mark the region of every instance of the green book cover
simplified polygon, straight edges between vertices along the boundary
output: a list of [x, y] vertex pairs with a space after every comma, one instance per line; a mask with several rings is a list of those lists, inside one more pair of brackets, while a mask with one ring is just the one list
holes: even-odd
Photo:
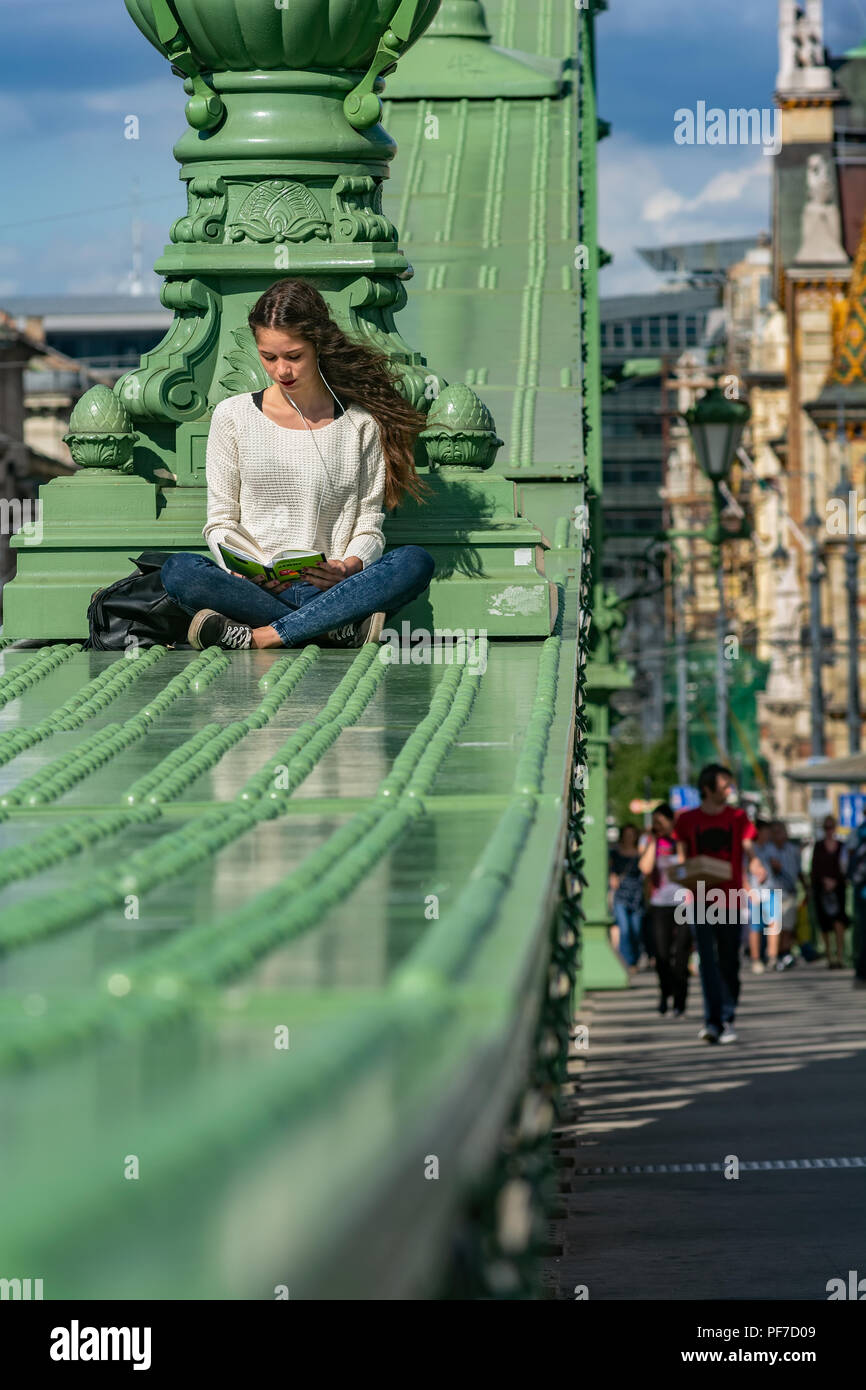
[[322, 553], [298, 550], [284, 550], [266, 560], [257, 557], [225, 541], [218, 544], [218, 548], [228, 569], [248, 578], [255, 579], [277, 580], [284, 582], [301, 577], [304, 569], [325, 562]]

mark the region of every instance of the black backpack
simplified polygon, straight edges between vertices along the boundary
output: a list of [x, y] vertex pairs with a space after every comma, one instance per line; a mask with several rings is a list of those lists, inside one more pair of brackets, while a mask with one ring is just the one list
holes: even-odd
[[89, 638], [83, 645], [84, 649], [111, 651], [128, 649], [135, 644], [143, 648], [159, 644], [166, 645], [185, 644], [191, 616], [170, 598], [161, 582], [161, 568], [169, 552], [144, 552], [136, 559], [129, 557], [137, 571], [94, 593], [88, 611]]

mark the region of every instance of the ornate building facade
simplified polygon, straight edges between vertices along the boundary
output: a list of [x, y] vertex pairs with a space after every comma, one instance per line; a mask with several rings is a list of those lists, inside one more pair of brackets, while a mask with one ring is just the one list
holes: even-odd
[[[866, 384], [866, 334], [863, 330], [864, 253], [861, 245], [866, 202], [866, 49], [854, 49], [836, 60], [823, 47], [823, 0], [801, 5], [781, 0], [779, 8], [780, 65], [775, 99], [782, 112], [782, 147], [775, 157], [773, 188], [773, 290], [785, 322], [770, 323], [752, 368], [760, 374], [752, 382], [752, 451], [758, 469], [771, 484], [763, 493], [757, 529], [775, 534], [775, 545], [758, 570], [761, 640], [771, 659], [770, 675], [760, 704], [762, 745], [771, 765], [777, 803], [782, 811], [802, 810], [804, 793], [785, 782], [783, 769], [818, 750], [835, 757], [847, 753], [851, 736], [845, 555], [847, 535], [833, 524], [839, 513], [839, 490], [863, 495], [861, 427], [852, 416], [850, 387]], [[817, 574], [821, 583], [820, 656], [816, 662], [809, 628], [810, 594]], [[786, 382], [782, 397], [760, 372], [785, 360]], [[813, 691], [815, 666], [820, 670], [821, 718], [817, 719]], [[832, 384], [846, 384], [848, 395], [830, 392]]]

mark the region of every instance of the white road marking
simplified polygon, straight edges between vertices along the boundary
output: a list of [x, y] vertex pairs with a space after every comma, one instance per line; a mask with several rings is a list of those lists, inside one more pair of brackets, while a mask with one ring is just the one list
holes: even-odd
[[[739, 1161], [739, 1171], [830, 1169], [845, 1168], [866, 1168], [866, 1157], [840, 1157], [832, 1158]], [[657, 1174], [725, 1171], [726, 1164], [720, 1163], [707, 1163], [656, 1164], [576, 1168], [575, 1173], [581, 1176], [635, 1174]]]

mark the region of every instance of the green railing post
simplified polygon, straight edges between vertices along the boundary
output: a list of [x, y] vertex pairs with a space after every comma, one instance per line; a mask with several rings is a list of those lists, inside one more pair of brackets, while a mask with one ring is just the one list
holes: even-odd
[[585, 818], [585, 861], [588, 884], [582, 903], [586, 916], [583, 926], [582, 988], [615, 988], [627, 986], [627, 972], [607, 940], [610, 918], [607, 902], [607, 768], [611, 693], [630, 682], [625, 666], [614, 661], [613, 633], [625, 619], [614, 597], [605, 590], [602, 580], [603, 530], [599, 274], [605, 259], [597, 234], [597, 150], [599, 125], [596, 102], [595, 5], [578, 10], [580, 107], [579, 125], [580, 243], [588, 249], [587, 263], [581, 274], [581, 300], [586, 354], [582, 382], [583, 419], [587, 486], [593, 625], [587, 674], [588, 772]]

